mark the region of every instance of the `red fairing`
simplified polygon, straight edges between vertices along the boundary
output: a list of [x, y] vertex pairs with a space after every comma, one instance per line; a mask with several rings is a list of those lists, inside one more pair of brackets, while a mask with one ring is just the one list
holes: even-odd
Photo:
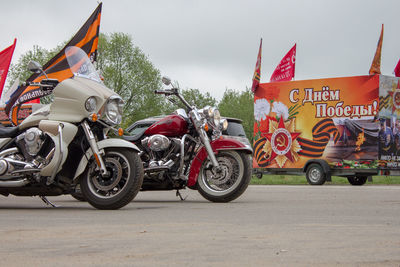
[[188, 125], [186, 121], [181, 116], [172, 114], [174, 115], [169, 115], [160, 120], [149, 127], [144, 133], [144, 135], [149, 136], [156, 134], [159, 134], [171, 137], [181, 136], [188, 132]]
[[[227, 150], [244, 150], [250, 154], [253, 153], [251, 149], [241, 142], [237, 140], [229, 138], [219, 138], [211, 142], [211, 147], [216, 155], [218, 151]], [[208, 155], [204, 145], [198, 152], [192, 162], [190, 168], [188, 182], [188, 186], [191, 187], [195, 185], [199, 174], [202, 163], [206, 159]]]

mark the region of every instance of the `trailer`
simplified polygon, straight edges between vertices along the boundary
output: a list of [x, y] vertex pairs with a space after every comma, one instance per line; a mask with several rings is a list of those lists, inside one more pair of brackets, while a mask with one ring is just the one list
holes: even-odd
[[372, 181], [372, 175], [400, 175], [400, 83], [399, 78], [382, 75], [361, 76], [266, 83], [260, 84], [254, 95], [254, 144], [253, 167], [258, 178], [264, 174], [305, 174], [308, 183], [312, 185], [321, 185], [330, 180], [332, 176], [339, 176], [346, 177], [351, 185], [363, 185], [367, 180]]

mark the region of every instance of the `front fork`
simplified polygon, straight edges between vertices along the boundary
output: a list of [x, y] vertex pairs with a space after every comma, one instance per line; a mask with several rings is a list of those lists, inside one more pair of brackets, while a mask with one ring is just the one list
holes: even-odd
[[99, 167], [101, 174], [101, 175], [105, 175], [107, 172], [106, 167], [103, 160], [94, 135], [90, 127], [86, 121], [85, 120], [82, 124], [85, 134], [91, 148], [98, 167]]
[[210, 141], [204, 129], [200, 129], [200, 138], [207, 152], [209, 158], [212, 164], [215, 168], [218, 168], [219, 166], [219, 164], [215, 156], [214, 151], [213, 151], [211, 146]]
[[190, 111], [190, 115], [192, 118], [192, 120], [202, 142], [205, 148], [209, 158], [213, 166], [217, 169], [219, 168], [219, 164], [216, 158], [211, 146], [210, 141], [205, 130], [204, 129], [202, 120], [199, 114], [196, 109], [194, 109]]

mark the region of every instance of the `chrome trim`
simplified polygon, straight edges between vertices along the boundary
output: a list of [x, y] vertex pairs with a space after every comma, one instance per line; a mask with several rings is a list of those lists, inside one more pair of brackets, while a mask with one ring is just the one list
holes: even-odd
[[13, 154], [17, 153], [18, 152], [18, 148], [14, 147], [12, 148], [11, 148], [4, 150], [0, 152], [0, 157], [2, 157], [6, 155]]
[[107, 173], [107, 171], [103, 160], [101, 156], [100, 151], [97, 145], [94, 135], [86, 121], [85, 120], [82, 124], [86, 137], [89, 142], [90, 147], [92, 150], [93, 155], [96, 154], [97, 154], [99, 160], [100, 166], [99, 166], [101, 174], [103, 175]]
[[200, 132], [200, 137], [207, 152], [208, 156], [214, 167], [219, 167], [219, 164], [216, 158], [211, 146], [210, 141], [206, 133], [203, 129], [200, 129], [201, 133]]
[[207, 152], [209, 158], [214, 167], [219, 167], [219, 164], [217, 160], [210, 144], [210, 141], [207, 135], [207, 134], [203, 128], [203, 125], [201, 117], [197, 110], [193, 109], [190, 113], [191, 118], [195, 127], [204, 146]]
[[186, 134], [182, 137], [180, 145], [180, 152], [181, 150], [180, 157], [179, 175], [182, 179], [184, 176], [184, 161], [185, 153], [184, 149], [186, 138], [188, 138], [195, 142], [197, 145], [198, 143], [198, 141], [194, 139], [191, 135], [187, 134]]
[[21, 179], [23, 180], [7, 181], [0, 181], [0, 187], [21, 187], [29, 183], [29, 180], [27, 179]]

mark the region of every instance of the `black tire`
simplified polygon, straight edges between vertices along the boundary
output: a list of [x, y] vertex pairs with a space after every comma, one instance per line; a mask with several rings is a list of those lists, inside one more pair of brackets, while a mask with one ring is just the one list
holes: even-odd
[[83, 195], [80, 188], [80, 184], [76, 185], [75, 190], [71, 195], [72, 197], [79, 201], [86, 202], [86, 200]]
[[322, 166], [316, 163], [313, 163], [309, 165], [306, 172], [306, 178], [309, 184], [312, 185], [321, 185], [325, 183], [326, 181], [326, 174], [323, 169]]
[[[212, 164], [207, 160], [203, 162], [197, 181], [197, 188], [200, 194], [209, 201], [216, 202], [229, 202], [239, 197], [247, 188], [252, 176], [252, 165], [251, 156], [241, 151], [224, 151], [218, 153], [216, 157], [222, 169], [221, 173], [216, 173], [212, 169]], [[219, 175], [219, 178], [208, 178], [212, 175]]]
[[350, 176], [346, 178], [348, 179], [348, 180], [351, 185], [360, 186], [365, 184], [367, 180], [367, 177], [365, 176]]
[[94, 207], [98, 209], [111, 210], [118, 209], [126, 205], [132, 201], [139, 191], [143, 182], [143, 167], [140, 158], [136, 152], [123, 148], [110, 148], [105, 151], [105, 155], [103, 155], [103, 160], [109, 173], [109, 177], [102, 177], [96, 169], [96, 164], [92, 157], [85, 171], [80, 180], [81, 191], [85, 199]]

